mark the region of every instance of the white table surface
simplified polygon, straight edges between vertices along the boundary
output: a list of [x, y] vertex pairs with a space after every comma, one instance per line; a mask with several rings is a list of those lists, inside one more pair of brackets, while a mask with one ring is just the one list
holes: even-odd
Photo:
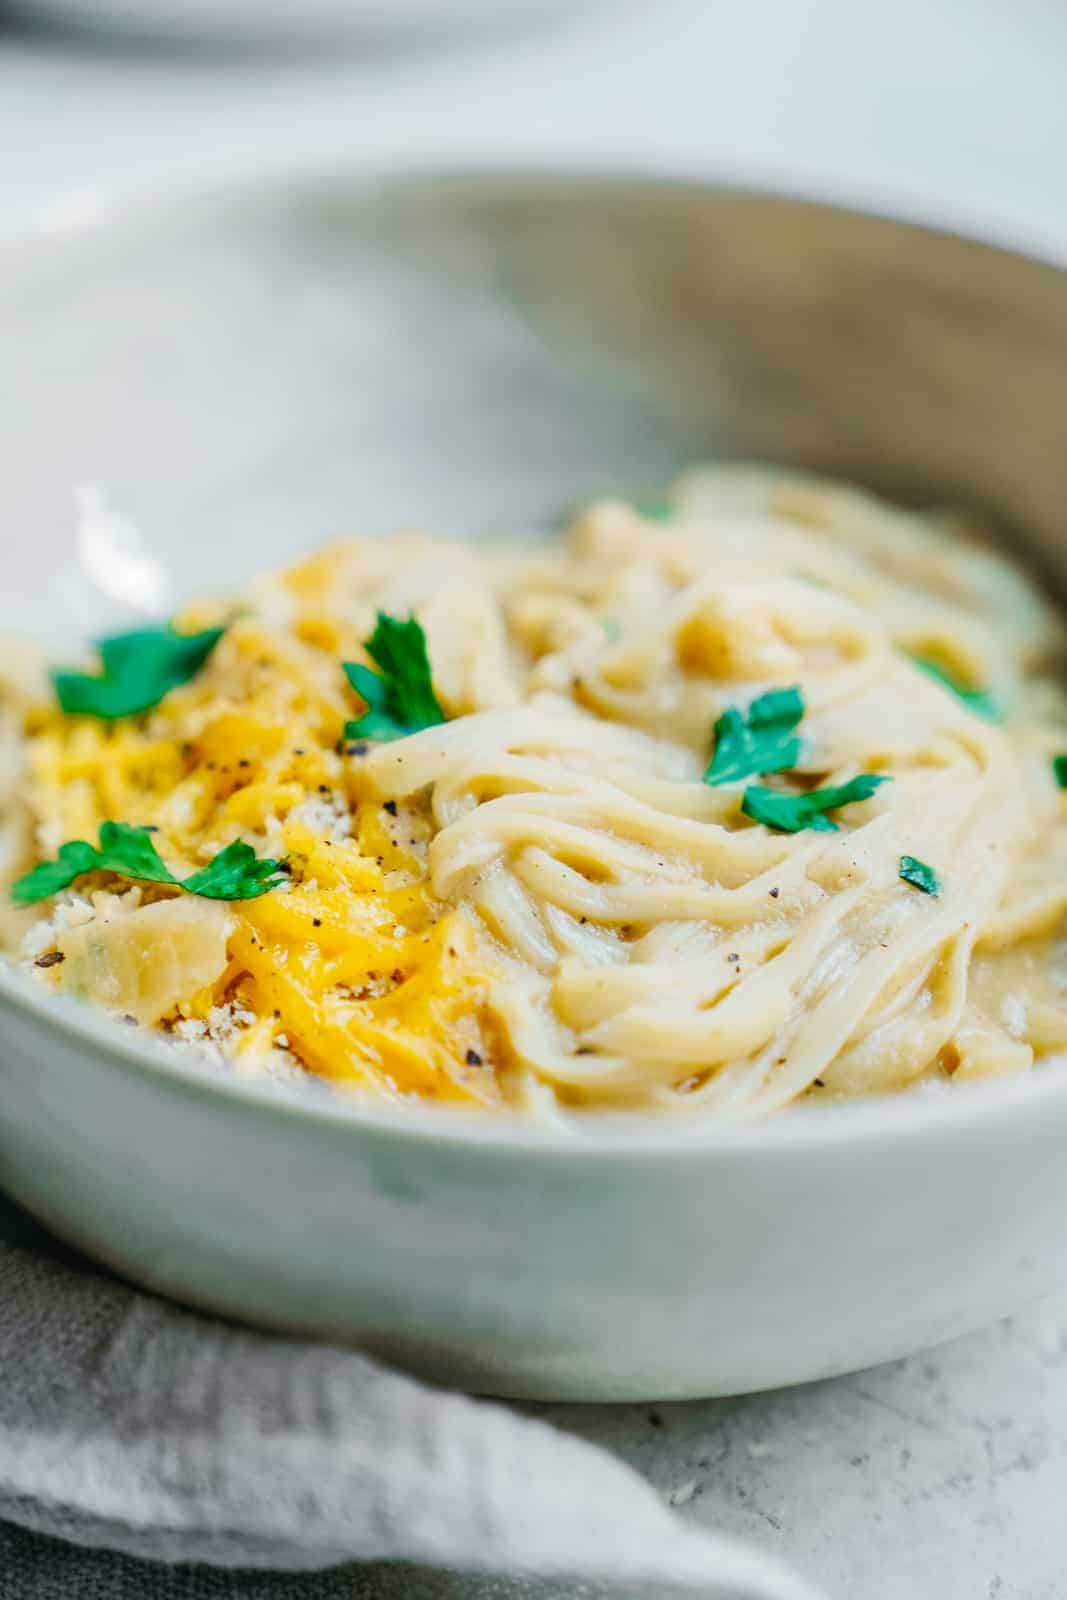
[[[547, 27], [500, 30], [433, 49], [367, 48], [285, 59], [80, 45], [53, 34], [0, 30], [0, 232], [18, 232], [42, 216], [79, 216], [110, 196], [234, 172], [345, 163], [358, 167], [531, 161], [729, 176], [858, 202], [975, 230], [1067, 259], [1067, 8], [1058, 0], [904, 0], [876, 7], [858, 0], [710, 0], [703, 4], [664, 0], [660, 4], [602, 5]], [[679, 1505], [679, 1515], [716, 1524], [787, 1556], [838, 1600], [1063, 1600], [1067, 1592], [1067, 1292], [1040, 1308], [938, 1351], [852, 1378], [750, 1399], [659, 1407], [541, 1407], [546, 1416], [617, 1449]], [[365, 1595], [478, 1599], [501, 1590], [443, 1574], [395, 1574], [376, 1567], [366, 1574]]]

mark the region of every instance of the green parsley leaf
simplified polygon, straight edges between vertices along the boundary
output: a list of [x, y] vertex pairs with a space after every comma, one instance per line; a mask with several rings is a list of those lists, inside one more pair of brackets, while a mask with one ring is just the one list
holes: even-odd
[[206, 867], [182, 880], [181, 887], [191, 893], [216, 900], [243, 900], [257, 898], [287, 881], [288, 873], [282, 870], [282, 862], [268, 858], [257, 858], [253, 849], [245, 841], [235, 840], [218, 852]]
[[67, 887], [81, 874], [94, 870], [97, 864], [97, 850], [84, 840], [62, 844], [55, 860], [42, 862], [14, 883], [11, 890], [12, 899], [18, 904], [27, 905], [54, 895]]
[[658, 522], [668, 522], [674, 519], [675, 513], [674, 505], [666, 496], [658, 495], [637, 500], [634, 505], [635, 510], [643, 519]]
[[899, 877], [928, 895], [937, 896], [941, 889], [941, 881], [933, 868], [919, 859], [909, 855], [902, 855], [899, 860]]
[[159, 629], [141, 629], [105, 638], [97, 642], [102, 671], [96, 676], [61, 670], [52, 672], [52, 680], [60, 706], [65, 713], [88, 715], [110, 720], [147, 711], [157, 705], [167, 692], [192, 678], [209, 657], [225, 630], [219, 627], [188, 635], [178, 634], [169, 625]]
[[887, 776], [864, 774], [856, 777], [843, 785], [831, 786], [800, 794], [789, 794], [778, 790], [752, 785], [745, 789], [741, 811], [753, 820], [782, 831], [793, 833], [808, 829], [816, 831], [837, 831], [838, 825], [823, 814], [846, 805], [868, 799], [885, 782], [891, 781]]
[[173, 884], [177, 881], [159, 856], [152, 839], [152, 830], [106, 820], [99, 828], [99, 842], [94, 869], [110, 871], [137, 879]]
[[350, 684], [367, 704], [362, 716], [346, 724], [344, 738], [395, 740], [448, 720], [434, 693], [424, 630], [414, 617], [402, 620], [378, 611], [375, 630], [363, 647], [380, 670], [379, 674], [360, 664], [342, 663]]
[[1062, 789], [1067, 789], [1067, 753], [1055, 755], [1052, 759], [1053, 772], [1058, 786]]
[[915, 654], [912, 659], [919, 668], [954, 693], [961, 702], [977, 715], [990, 722], [1000, 722], [1003, 717], [1003, 709], [990, 691], [968, 689], [941, 664], [930, 658]]
[[770, 691], [752, 700], [747, 715], [731, 706], [717, 719], [714, 729], [715, 744], [713, 756], [704, 775], [704, 782], [712, 786], [767, 772], [776, 772], [794, 767], [800, 754], [801, 740], [792, 733], [804, 716], [804, 701], [799, 687]]
[[40, 863], [12, 886], [11, 895], [17, 904], [28, 905], [56, 894], [84, 873], [101, 870], [139, 880], [174, 885], [194, 894], [214, 899], [237, 900], [257, 898], [287, 880], [278, 861], [257, 858], [249, 845], [238, 840], [221, 850], [208, 866], [182, 880], [175, 878], [158, 854], [148, 828], [107, 821], [100, 826], [98, 848], [85, 841], [70, 841], [61, 847], [55, 860]]

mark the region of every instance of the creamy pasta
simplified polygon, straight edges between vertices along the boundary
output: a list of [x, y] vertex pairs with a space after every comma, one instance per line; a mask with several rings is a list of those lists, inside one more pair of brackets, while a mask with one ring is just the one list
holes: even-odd
[[[902, 512], [849, 487], [767, 469], [716, 466], [684, 476], [661, 507], [595, 503], [553, 542], [464, 545], [410, 535], [342, 541], [253, 586], [241, 604], [197, 603], [176, 624], [205, 641], [203, 662], [144, 709], [114, 717], [61, 709], [23, 674], [8, 685], [5, 871], [11, 883], [76, 840], [91, 851], [68, 884], [7, 915], [8, 945], [41, 984], [96, 1002], [148, 1029], [218, 1052], [243, 1072], [314, 1073], [369, 1099], [430, 1098], [565, 1118], [621, 1109], [720, 1117], [769, 1113], [794, 1102], [1022, 1072], [1067, 1046], [1067, 817], [1055, 758], [1067, 749], [1059, 621], [1025, 578], [959, 519]], [[103, 823], [144, 830], [170, 881], [128, 871], [95, 846]], [[213, 898], [239, 840], [274, 874], [252, 897]], [[420, 639], [431, 680], [404, 701], [402, 674], [417, 675]], [[390, 680], [381, 617], [403, 659]]]

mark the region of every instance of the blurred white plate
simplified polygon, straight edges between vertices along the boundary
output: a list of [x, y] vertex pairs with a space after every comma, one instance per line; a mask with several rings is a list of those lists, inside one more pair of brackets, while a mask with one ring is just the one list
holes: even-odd
[[194, 41], [240, 41], [267, 44], [334, 38], [338, 36], [438, 35], [457, 27], [495, 25], [573, 6], [573, 0], [18, 0], [13, 8], [23, 14], [75, 27]]

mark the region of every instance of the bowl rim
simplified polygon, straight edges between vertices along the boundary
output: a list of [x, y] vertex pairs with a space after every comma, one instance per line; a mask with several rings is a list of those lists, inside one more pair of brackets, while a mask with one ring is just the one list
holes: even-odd
[[[91, 1049], [103, 1061], [161, 1086], [349, 1137], [362, 1133], [465, 1149], [496, 1149], [560, 1160], [646, 1157], [774, 1154], [870, 1144], [967, 1135], [1014, 1113], [1028, 1120], [1067, 1100], [1067, 1062], [1050, 1061], [1021, 1076], [845, 1100], [823, 1106], [795, 1107], [763, 1119], [677, 1118], [651, 1112], [603, 1113], [612, 1123], [562, 1127], [517, 1114], [479, 1112], [422, 1102], [365, 1104], [332, 1092], [329, 1085], [240, 1076], [197, 1048], [131, 1029], [103, 1010], [36, 987], [31, 976], [0, 956], [0, 1020], [9, 1008], [49, 1036]], [[289, 171], [227, 173], [216, 179], [177, 180], [162, 193], [140, 188], [63, 196], [0, 240], [0, 271], [21, 257], [61, 243], [93, 246], [133, 228], [151, 227], [182, 209], [211, 213], [231, 203], [251, 206], [344, 194], [370, 203], [393, 192], [454, 184], [600, 186], [621, 191], [628, 186], [766, 202], [855, 218], [969, 246], [1067, 281], [1067, 267], [1042, 250], [1015, 246], [992, 235], [803, 190], [651, 169], [544, 162], [509, 165], [397, 163], [384, 170], [354, 170], [350, 162], [323, 162]]]
[[921, 200], [864, 201], [846, 188], [820, 188], [817, 183], [765, 182], [714, 171], [701, 172], [635, 160], [619, 165], [612, 160], [524, 159], [502, 162], [458, 158], [444, 165], [423, 158], [398, 156], [374, 166], [357, 167], [346, 156], [326, 157], [319, 154], [265, 168], [244, 164], [212, 176], [176, 171], [163, 187], [137, 178], [58, 191], [0, 233], [0, 269], [24, 251], [34, 255], [49, 244], [91, 245], [121, 231], [149, 227], [174, 215], [342, 196], [369, 203], [402, 191], [472, 184], [523, 189], [545, 183], [577, 189], [595, 184], [609, 191], [631, 188], [764, 202], [855, 219], [974, 248], [1057, 277], [1067, 276], [1067, 247], [1061, 257], [1052, 241], [1033, 242], [991, 219], [953, 213], [951, 220], [938, 220]]

